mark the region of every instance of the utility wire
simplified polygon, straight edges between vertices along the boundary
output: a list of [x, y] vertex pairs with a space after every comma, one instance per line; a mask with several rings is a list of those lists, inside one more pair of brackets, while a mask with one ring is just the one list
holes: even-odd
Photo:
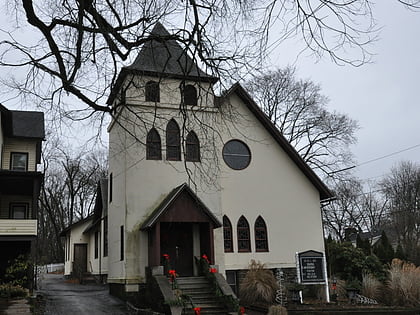
[[420, 147], [420, 144], [419, 144], [412, 146], [389, 154], [363, 162], [356, 165], [353, 167], [359, 167], [359, 166], [374, 162], [379, 160], [387, 158], [400, 153], [410, 150], [415, 148]]
[[352, 166], [342, 169], [333, 171], [328, 173], [329, 176], [333, 174], [352, 169], [364, 165], [393, 156], [403, 152], [411, 150], [415, 148], [420, 147], [420, 144], [416, 144], [416, 145], [397, 151], [369, 160]]

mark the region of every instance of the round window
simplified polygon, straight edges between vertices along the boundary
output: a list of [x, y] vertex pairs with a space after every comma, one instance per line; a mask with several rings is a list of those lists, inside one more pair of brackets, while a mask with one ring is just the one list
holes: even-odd
[[230, 140], [224, 145], [223, 150], [223, 158], [226, 164], [231, 168], [235, 170], [241, 170], [246, 168], [250, 164], [251, 156], [250, 149], [246, 144], [241, 141], [237, 140]]

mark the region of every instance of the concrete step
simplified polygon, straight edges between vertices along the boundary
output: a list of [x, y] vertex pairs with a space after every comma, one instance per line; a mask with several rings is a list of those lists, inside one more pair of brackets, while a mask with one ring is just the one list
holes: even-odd
[[[220, 302], [219, 298], [215, 294], [212, 287], [207, 278], [203, 277], [181, 277], [177, 279], [177, 288], [181, 290], [183, 294], [188, 295], [194, 307], [201, 307], [200, 313], [207, 315], [215, 315], [228, 314], [228, 313], [224, 306]], [[195, 314], [192, 308], [185, 313], [188, 314]]]

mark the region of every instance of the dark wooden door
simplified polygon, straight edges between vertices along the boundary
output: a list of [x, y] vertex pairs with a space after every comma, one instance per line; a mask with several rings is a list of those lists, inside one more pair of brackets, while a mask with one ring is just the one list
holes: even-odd
[[192, 223], [161, 223], [161, 255], [166, 254], [170, 255], [170, 260], [171, 268], [176, 270], [177, 274], [180, 276], [193, 276], [193, 246]]
[[87, 272], [87, 244], [74, 244], [74, 256], [73, 273], [74, 271], [76, 277], [80, 277], [85, 273]]

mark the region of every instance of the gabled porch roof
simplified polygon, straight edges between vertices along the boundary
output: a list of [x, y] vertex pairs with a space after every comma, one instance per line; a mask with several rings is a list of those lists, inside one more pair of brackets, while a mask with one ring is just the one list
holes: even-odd
[[202, 215], [206, 216], [208, 220], [212, 222], [214, 228], [222, 227], [221, 223], [212, 212], [200, 199], [192, 190], [186, 183], [185, 183], [172, 190], [156, 208], [144, 222], [141, 226], [139, 230], [146, 230], [150, 229], [165, 216], [170, 208], [171, 208], [180, 197], [181, 195], [186, 194], [194, 201], [196, 205], [196, 209], [200, 211]]

